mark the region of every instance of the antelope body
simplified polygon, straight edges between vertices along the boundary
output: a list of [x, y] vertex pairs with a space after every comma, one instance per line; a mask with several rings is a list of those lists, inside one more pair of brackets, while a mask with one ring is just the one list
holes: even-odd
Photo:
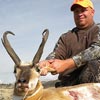
[[[2, 42], [6, 50], [14, 62], [15, 63], [15, 67], [14, 71], [16, 79], [16, 83], [15, 81], [13, 100], [100, 100], [100, 83], [92, 83], [84, 84], [73, 86], [68, 87], [54, 88], [55, 87], [44, 89], [42, 85], [42, 84], [39, 79], [39, 70], [37, 65], [36, 65], [39, 61], [43, 52], [43, 49], [48, 37], [49, 32], [48, 29], [45, 29], [43, 32], [43, 36], [42, 41], [36, 54], [33, 59], [31, 63], [22, 63], [22, 62], [15, 52], [13, 48], [11, 46], [7, 38], [7, 35], [10, 34], [15, 35], [12, 32], [8, 31], [3, 34], [3, 37]], [[55, 70], [47, 67], [47, 70], [51, 72], [54, 72]]]

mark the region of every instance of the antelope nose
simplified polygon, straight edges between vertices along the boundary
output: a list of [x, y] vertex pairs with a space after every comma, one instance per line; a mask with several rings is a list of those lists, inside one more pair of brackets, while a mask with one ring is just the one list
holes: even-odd
[[25, 83], [27, 81], [23, 78], [22, 78], [17, 81], [20, 83]]

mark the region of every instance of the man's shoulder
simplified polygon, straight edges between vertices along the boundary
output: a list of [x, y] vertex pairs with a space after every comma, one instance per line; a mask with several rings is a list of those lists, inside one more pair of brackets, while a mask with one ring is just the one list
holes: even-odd
[[73, 32], [71, 30], [67, 30], [69, 31], [62, 33], [61, 37], [64, 37], [70, 34], [71, 33]]
[[71, 28], [73, 29], [66, 31], [68, 32], [63, 33], [62, 36], [65, 36], [78, 30], [77, 29], [75, 26], [74, 28]]
[[73, 37], [75, 34], [74, 35], [72, 30], [68, 30], [67, 32], [63, 33], [61, 33], [63, 34], [59, 37], [65, 39]]

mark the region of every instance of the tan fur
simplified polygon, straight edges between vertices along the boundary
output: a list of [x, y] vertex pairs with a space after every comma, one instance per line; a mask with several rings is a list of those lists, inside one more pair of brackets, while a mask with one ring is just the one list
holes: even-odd
[[[90, 99], [92, 98], [94, 100], [100, 100], [100, 83], [92, 83], [82, 84], [74, 86], [65, 87], [55, 88], [53, 87], [44, 89], [41, 82], [39, 80], [39, 74], [40, 73], [36, 72], [35, 68], [29, 68], [30, 70], [29, 69], [29, 73], [32, 73], [28, 75], [31, 75], [29, 81], [30, 82], [26, 84], [37, 84], [35, 86], [35, 88], [34, 85], [32, 85], [33, 87], [30, 87], [28, 92], [27, 93], [19, 92], [16, 87], [14, 91], [18, 91], [19, 95], [20, 94], [22, 94], [23, 100], [80, 100], [82, 99], [83, 96], [83, 100], [84, 100], [88, 100], [88, 96], [87, 95], [86, 99], [84, 99], [84, 96], [88, 94], [89, 95], [91, 95], [90, 98]], [[76, 98], [81, 98], [81, 99], [75, 99], [75, 97], [70, 94], [70, 91], [72, 91], [72, 93], [76, 93], [74, 94], [78, 97]], [[18, 95], [18, 94], [14, 94], [17, 95]], [[87, 93], [84, 93], [85, 92]], [[95, 95], [97, 96], [94, 96]]]
[[[65, 87], [59, 88], [53, 88], [55, 87], [44, 89], [42, 88], [41, 87], [41, 83], [39, 87], [41, 88], [40, 90], [36, 95], [31, 95], [31, 96], [26, 98], [25, 100], [89, 100], [93, 99], [94, 100], [100, 100], [100, 83], [89, 83], [85, 84], [82, 84], [74, 86]], [[72, 98], [74, 97], [70, 95], [69, 92], [69, 91], [73, 91], [77, 93], [80, 93], [81, 95], [82, 98], [83, 96], [83, 99], [81, 98], [82, 99], [78, 99]], [[87, 95], [88, 96], [84, 99], [84, 97]], [[87, 93], [84, 93], [85, 92]], [[89, 98], [90, 96], [90, 99]]]

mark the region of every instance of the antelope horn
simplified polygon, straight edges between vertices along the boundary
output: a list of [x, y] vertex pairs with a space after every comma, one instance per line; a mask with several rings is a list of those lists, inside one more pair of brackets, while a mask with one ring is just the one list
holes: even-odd
[[48, 38], [49, 32], [49, 30], [47, 29], [45, 29], [42, 34], [43, 38], [42, 36], [42, 41], [39, 47], [37, 52], [34, 57], [32, 63], [34, 65], [39, 62], [40, 59], [42, 55], [44, 46]]
[[7, 38], [7, 34], [10, 34], [15, 35], [15, 34], [9, 31], [6, 31], [3, 35], [3, 39], [0, 40], [2, 40], [2, 44], [3, 44], [6, 50], [10, 56], [17, 66], [21, 65], [20, 64], [20, 59], [19, 58], [11, 46]]

